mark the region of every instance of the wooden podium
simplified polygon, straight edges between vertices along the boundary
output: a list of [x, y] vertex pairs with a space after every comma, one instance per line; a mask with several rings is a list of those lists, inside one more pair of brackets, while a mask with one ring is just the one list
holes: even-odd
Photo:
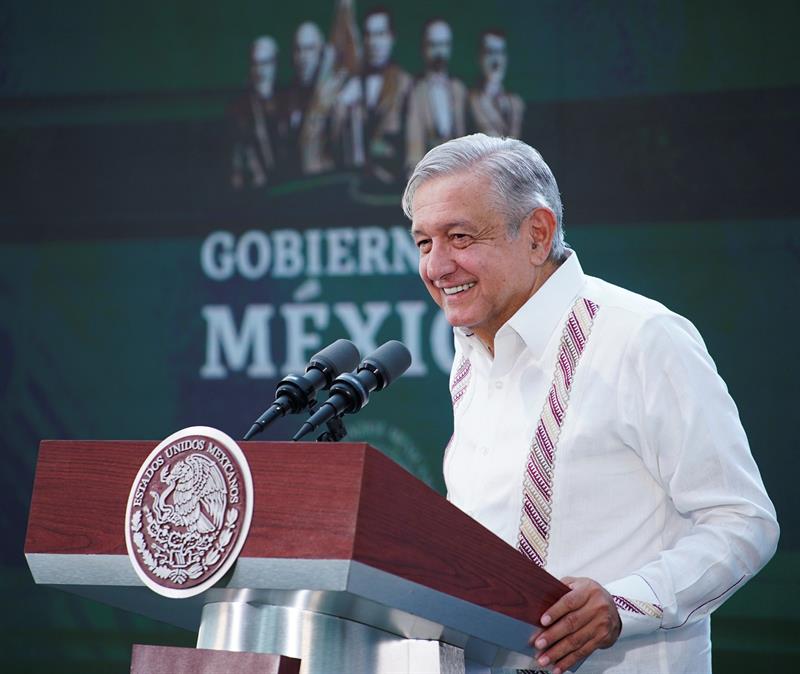
[[384, 455], [365, 444], [240, 442], [250, 465], [254, 483], [254, 510], [249, 536], [232, 570], [212, 588], [189, 599], [169, 599], [152, 592], [138, 578], [126, 553], [124, 529], [127, 497], [139, 467], [157, 443], [152, 441], [51, 441], [41, 442], [24, 553], [36, 581], [198, 632], [197, 649], [277, 654], [301, 660], [301, 674], [341, 672], [364, 674], [458, 672], [535, 666], [527, 642], [542, 613], [568, 589]]

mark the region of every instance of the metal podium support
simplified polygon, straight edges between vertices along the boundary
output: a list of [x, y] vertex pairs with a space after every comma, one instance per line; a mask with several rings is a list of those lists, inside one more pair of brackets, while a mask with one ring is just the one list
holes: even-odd
[[204, 605], [196, 647], [218, 650], [259, 652], [285, 655], [302, 660], [302, 674], [329, 674], [333, 672], [347, 672], [351, 674], [465, 674], [464, 651], [457, 647], [431, 640], [408, 639], [350, 620], [298, 608], [239, 602], [218, 602]]

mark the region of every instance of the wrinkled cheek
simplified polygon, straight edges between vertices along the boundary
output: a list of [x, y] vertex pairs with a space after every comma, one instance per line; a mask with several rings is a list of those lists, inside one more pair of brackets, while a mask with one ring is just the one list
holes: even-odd
[[440, 308], [444, 308], [444, 306], [440, 290], [431, 284], [426, 282], [426, 287], [429, 293], [434, 301]]
[[438, 298], [438, 289], [435, 288], [429, 279], [426, 270], [426, 266], [423, 260], [420, 260], [418, 267], [419, 276], [431, 296], [437, 304], [441, 305]]

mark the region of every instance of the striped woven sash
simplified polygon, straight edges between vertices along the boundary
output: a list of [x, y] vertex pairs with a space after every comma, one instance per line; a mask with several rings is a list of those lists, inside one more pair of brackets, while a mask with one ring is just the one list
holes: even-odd
[[560, 433], [566, 414], [575, 372], [591, 332], [598, 306], [589, 300], [580, 297], [572, 307], [562, 334], [553, 380], [533, 437], [523, 482], [523, 503], [517, 547], [520, 552], [543, 568], [546, 564], [551, 518], [552, 494], [555, 454]]

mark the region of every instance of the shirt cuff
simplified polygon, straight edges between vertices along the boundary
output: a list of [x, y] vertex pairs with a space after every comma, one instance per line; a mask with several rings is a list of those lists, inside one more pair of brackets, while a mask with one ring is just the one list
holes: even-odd
[[611, 595], [620, 617], [622, 626], [620, 638], [649, 633], [659, 629], [662, 622], [663, 610], [654, 592], [641, 576], [632, 575], [607, 583], [604, 587]]

